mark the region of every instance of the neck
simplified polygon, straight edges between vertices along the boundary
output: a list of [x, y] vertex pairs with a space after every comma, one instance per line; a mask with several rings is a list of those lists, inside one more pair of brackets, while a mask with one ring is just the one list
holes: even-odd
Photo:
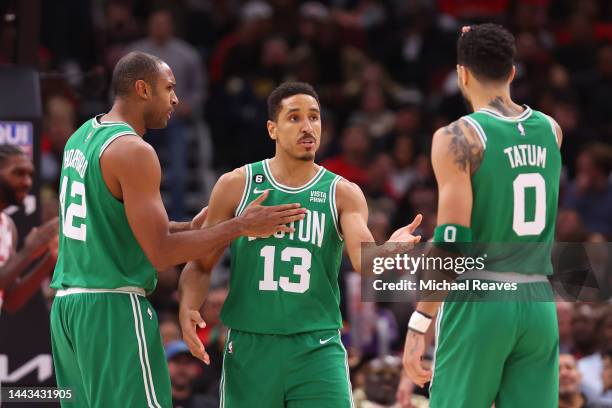
[[112, 108], [106, 115], [102, 116], [101, 121], [114, 122], [120, 121], [128, 124], [142, 137], [146, 131], [146, 127], [143, 115], [140, 111], [134, 108], [134, 104], [130, 104], [128, 101], [121, 98], [116, 98]]
[[319, 169], [319, 166], [312, 161], [303, 161], [288, 157], [286, 154], [278, 152], [281, 149], [277, 149], [275, 156], [269, 161], [270, 169], [275, 180], [290, 187], [299, 187], [305, 184], [312, 179]]
[[483, 108], [494, 109], [504, 116], [515, 116], [519, 115], [524, 111], [523, 107], [513, 102], [510, 96], [509, 84], [495, 86], [478, 84], [476, 90], [471, 96], [470, 101], [475, 112]]

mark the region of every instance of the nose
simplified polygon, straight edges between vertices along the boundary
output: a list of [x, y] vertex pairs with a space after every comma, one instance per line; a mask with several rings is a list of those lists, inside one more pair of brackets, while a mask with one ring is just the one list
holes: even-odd
[[171, 104], [175, 106], [178, 105], [179, 101], [178, 96], [175, 94], [174, 93], [171, 99]]
[[308, 119], [306, 119], [303, 124], [301, 129], [303, 133], [307, 133], [311, 134], [313, 133], [313, 129], [312, 125]]

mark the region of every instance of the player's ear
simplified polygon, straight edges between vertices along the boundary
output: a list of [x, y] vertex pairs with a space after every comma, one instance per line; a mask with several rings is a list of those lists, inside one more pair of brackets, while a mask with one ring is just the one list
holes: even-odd
[[515, 76], [516, 72], [516, 68], [513, 64], [508, 81], [510, 83], [512, 82]]
[[152, 93], [152, 90], [150, 89], [148, 84], [143, 80], [138, 79], [140, 80], [135, 81], [134, 85], [134, 89], [137, 96], [143, 99], [148, 99], [150, 94]]
[[464, 65], [457, 65], [457, 66], [458, 79], [460, 83], [464, 88], [468, 83], [469, 79], [468, 81], [469, 72]]
[[275, 122], [270, 120], [268, 120], [267, 123], [267, 127], [268, 133], [271, 139], [276, 141], [276, 130], [277, 126]]

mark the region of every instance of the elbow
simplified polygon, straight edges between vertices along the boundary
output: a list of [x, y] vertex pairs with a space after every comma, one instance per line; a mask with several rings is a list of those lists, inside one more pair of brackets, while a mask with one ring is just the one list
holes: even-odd
[[150, 262], [156, 271], [164, 271], [173, 266], [175, 266], [163, 259], [157, 258], [153, 258], [149, 257]]
[[172, 264], [167, 256], [165, 256], [161, 250], [157, 250], [145, 254], [152, 265], [157, 271], [163, 271], [175, 265]]

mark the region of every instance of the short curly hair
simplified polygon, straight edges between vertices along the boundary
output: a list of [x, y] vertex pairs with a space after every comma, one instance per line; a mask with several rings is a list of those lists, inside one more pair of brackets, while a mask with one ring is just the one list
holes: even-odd
[[484, 24], [470, 26], [468, 30], [462, 33], [457, 42], [457, 63], [466, 67], [480, 80], [499, 81], [503, 81], [508, 79], [511, 73], [516, 52], [515, 38], [510, 32], [500, 25], [489, 23]]
[[277, 121], [281, 108], [282, 100], [298, 94], [304, 94], [312, 96], [317, 102], [320, 105], [318, 94], [310, 84], [302, 82], [284, 82], [271, 92], [267, 100], [268, 110], [268, 120]]

